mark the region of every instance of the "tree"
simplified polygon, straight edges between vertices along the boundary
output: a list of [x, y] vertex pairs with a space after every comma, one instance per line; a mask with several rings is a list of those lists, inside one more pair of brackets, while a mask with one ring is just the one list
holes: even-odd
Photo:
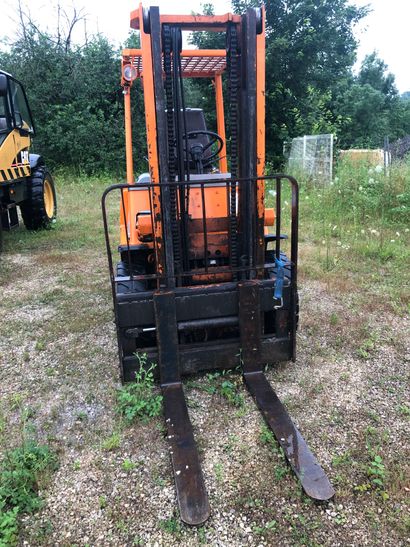
[[[354, 62], [357, 43], [353, 34], [353, 27], [367, 14], [367, 8], [359, 8], [349, 4], [347, 0], [266, 0], [266, 41], [267, 57], [266, 62], [267, 130], [268, 154], [277, 166], [282, 160], [282, 140], [319, 130], [338, 131], [341, 121], [338, 115], [334, 115], [330, 107], [333, 90], [340, 80], [347, 77]], [[250, 4], [255, 6], [260, 3], [241, 0], [233, 0], [235, 11], [241, 12]]]
[[[89, 37], [84, 44], [73, 44], [71, 37], [74, 27], [82, 18], [74, 10], [72, 18], [60, 12], [55, 33], [43, 32], [36, 23], [20, 9], [20, 31], [17, 38], [10, 46], [9, 51], [0, 53], [0, 65], [23, 82], [32, 108], [37, 130], [35, 149], [43, 154], [50, 165], [65, 165], [86, 173], [106, 171], [122, 176], [125, 168], [124, 121], [122, 90], [120, 84], [120, 53], [101, 35]], [[143, 152], [136, 159], [136, 168], [145, 169], [144, 154], [145, 147], [143, 113], [143, 100], [133, 100], [133, 113], [135, 149]], [[132, 91], [137, 95], [142, 93], [137, 82]]]
[[385, 106], [385, 97], [379, 90], [375, 89], [368, 83], [361, 85], [357, 83], [353, 83], [346, 90], [340, 99], [337, 109], [345, 121], [343, 130], [339, 136], [339, 145], [343, 148], [380, 148], [383, 142], [383, 137], [387, 134], [389, 122], [387, 112]]
[[397, 97], [398, 93], [395, 83], [395, 77], [391, 72], [386, 73], [388, 68], [384, 61], [378, 57], [375, 51], [369, 55], [367, 55], [362, 63], [357, 80], [360, 85], [369, 84], [374, 89], [379, 91], [387, 98], [393, 98]]
[[354, 147], [379, 148], [383, 146], [384, 136], [389, 136], [392, 141], [410, 133], [410, 110], [405, 101], [400, 98], [396, 87], [394, 75], [387, 71], [387, 65], [374, 53], [366, 56], [356, 77], [352, 76], [337, 86], [332, 108], [344, 122], [343, 129], [340, 133], [339, 145], [343, 147]]

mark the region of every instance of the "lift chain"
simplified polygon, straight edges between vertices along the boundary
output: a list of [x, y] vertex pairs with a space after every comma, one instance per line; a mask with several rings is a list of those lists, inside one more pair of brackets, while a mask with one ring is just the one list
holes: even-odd
[[[238, 176], [238, 159], [239, 155], [238, 136], [238, 109], [239, 103], [238, 99], [239, 93], [239, 59], [237, 30], [235, 24], [229, 24], [227, 35], [227, 58], [228, 76], [229, 84], [228, 88], [229, 98], [229, 119], [231, 138], [230, 149], [231, 169], [230, 200], [229, 213], [230, 263], [232, 268], [236, 268], [238, 264], [237, 227], [237, 189], [236, 180]], [[235, 281], [238, 274], [234, 274]]]
[[[171, 28], [167, 25], [163, 25], [163, 41], [164, 61], [165, 83], [165, 89], [167, 116], [168, 155], [170, 181], [174, 183], [176, 175], [175, 138], [173, 112], [173, 94], [171, 57], [172, 43]], [[181, 272], [181, 247], [180, 232], [178, 222], [177, 188], [174, 186], [170, 186], [171, 229], [173, 245], [175, 269], [176, 273]]]

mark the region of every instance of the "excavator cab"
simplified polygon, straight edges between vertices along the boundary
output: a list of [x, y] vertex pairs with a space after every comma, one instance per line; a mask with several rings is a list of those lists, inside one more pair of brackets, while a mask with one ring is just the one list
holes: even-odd
[[[248, 9], [244, 15], [227, 14], [219, 16], [160, 15], [158, 7], [145, 8], [131, 12], [131, 27], [140, 31], [140, 49], [124, 49], [122, 59], [122, 82], [124, 93], [127, 183], [108, 187], [102, 198], [104, 227], [117, 329], [122, 381], [132, 381], [140, 367], [155, 364], [163, 396], [164, 411], [181, 519], [188, 524], [201, 524], [209, 517], [210, 508], [183, 389], [182, 377], [202, 371], [241, 368], [244, 382], [278, 441], [306, 493], [316, 500], [328, 500], [334, 493], [332, 486], [264, 375], [264, 366], [295, 358], [298, 311], [297, 274], [298, 230], [298, 185], [294, 178], [281, 174], [266, 176], [265, 170], [265, 9]], [[134, 179], [131, 127], [131, 102], [134, 85], [143, 85], [149, 173]], [[215, 94], [216, 132], [207, 130], [202, 110], [185, 105], [184, 82], [185, 78], [206, 78], [212, 81]], [[181, 36], [183, 32], [220, 32], [225, 36], [226, 49], [183, 49]], [[106, 202], [115, 191], [120, 195], [118, 259], [112, 247]], [[286, 188], [292, 204], [285, 215], [281, 197]], [[267, 208], [267, 190], [276, 207]], [[223, 78], [226, 82], [224, 105]], [[284, 242], [290, 254], [284, 253]]]

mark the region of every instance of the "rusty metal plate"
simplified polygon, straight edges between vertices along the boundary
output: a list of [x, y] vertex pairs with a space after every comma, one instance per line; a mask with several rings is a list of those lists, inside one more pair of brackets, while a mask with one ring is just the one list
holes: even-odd
[[204, 523], [210, 515], [210, 508], [200, 465], [198, 453], [181, 383], [162, 385], [162, 391], [164, 398], [164, 412], [168, 434], [167, 436], [173, 468], [177, 495], [181, 518], [186, 524], [197, 525]]

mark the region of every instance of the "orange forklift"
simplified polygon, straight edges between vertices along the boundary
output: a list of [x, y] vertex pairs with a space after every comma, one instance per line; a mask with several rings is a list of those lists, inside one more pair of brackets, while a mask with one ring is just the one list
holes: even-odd
[[[240, 368], [245, 384], [274, 434], [307, 495], [316, 500], [328, 500], [335, 494], [332, 486], [264, 375], [265, 365], [294, 359], [298, 313], [297, 278], [298, 219], [298, 186], [296, 180], [283, 174], [265, 176], [265, 9], [248, 9], [244, 15], [200, 16], [191, 15], [177, 16], [160, 15], [158, 7], [143, 8], [141, 4], [131, 15], [131, 27], [140, 31], [141, 49], [124, 49], [122, 60], [122, 81], [125, 105], [127, 183], [108, 187], [102, 198], [103, 216], [117, 331], [122, 381], [132, 381], [140, 367], [155, 364], [163, 396], [164, 413], [181, 519], [192, 526], [203, 523], [211, 515], [208, 498], [183, 390], [182, 377], [204, 371]], [[134, 178], [131, 126], [131, 99], [137, 80], [143, 85], [149, 171]], [[208, 131], [203, 110], [186, 106], [184, 84], [185, 78], [209, 78], [214, 84], [216, 108], [216, 131]], [[182, 31], [217, 32], [225, 36], [226, 48], [219, 50], [182, 49]], [[114, 261], [107, 212], [107, 196], [118, 191], [120, 199], [120, 227], [119, 260]], [[290, 218], [283, 219], [281, 198], [286, 186], [291, 194]], [[275, 195], [275, 210], [265, 208], [265, 190], [269, 187]], [[290, 235], [281, 234], [284, 223], [290, 228]], [[289, 259], [280, 247], [286, 244], [290, 251]]]

